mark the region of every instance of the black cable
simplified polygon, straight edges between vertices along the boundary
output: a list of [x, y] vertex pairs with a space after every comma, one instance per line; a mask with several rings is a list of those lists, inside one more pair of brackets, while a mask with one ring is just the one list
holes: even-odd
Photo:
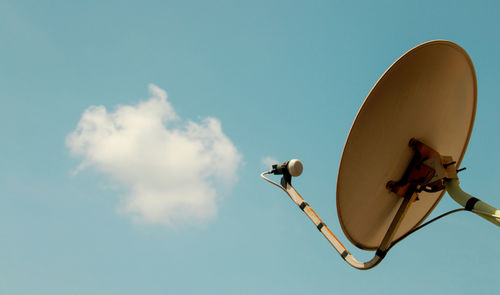
[[432, 223], [433, 222], [438, 220], [448, 215], [461, 211], [466, 211], [466, 209], [464, 208], [458, 208], [460, 209], [455, 209], [442, 214], [423, 224], [411, 230], [403, 235], [399, 238], [392, 242], [391, 246], [386, 250], [388, 251], [395, 245], [401, 241], [405, 238], [424, 227]]

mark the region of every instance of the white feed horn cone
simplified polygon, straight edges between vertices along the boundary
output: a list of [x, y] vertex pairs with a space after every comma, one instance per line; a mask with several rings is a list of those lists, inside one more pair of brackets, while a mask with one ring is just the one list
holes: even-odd
[[290, 160], [287, 166], [287, 169], [291, 176], [296, 177], [301, 175], [303, 170], [303, 166], [301, 161], [297, 159], [293, 159], [291, 160]]

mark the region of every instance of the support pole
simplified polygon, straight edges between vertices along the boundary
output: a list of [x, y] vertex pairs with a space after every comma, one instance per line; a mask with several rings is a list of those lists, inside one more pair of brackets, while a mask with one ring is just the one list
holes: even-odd
[[464, 192], [460, 187], [458, 178], [455, 179], [447, 179], [445, 182], [446, 189], [448, 193], [456, 202], [465, 207], [466, 210], [471, 211], [483, 218], [500, 227], [500, 211], [484, 202]]

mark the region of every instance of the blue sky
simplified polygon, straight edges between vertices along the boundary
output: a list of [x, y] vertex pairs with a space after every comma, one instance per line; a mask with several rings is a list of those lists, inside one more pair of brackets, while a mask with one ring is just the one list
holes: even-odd
[[[427, 40], [448, 39], [464, 47], [474, 61], [478, 82], [478, 105], [473, 135], [462, 165], [468, 168], [460, 177], [463, 189], [498, 207], [500, 202], [495, 189], [500, 177], [498, 149], [500, 40], [498, 32], [499, 1], [344, 1], [138, 1], [0, 1], [0, 129], [2, 134], [0, 176], [0, 294], [330, 294], [334, 292], [345, 294], [397, 294], [494, 292], [500, 288], [497, 272], [500, 257], [498, 228], [471, 214], [457, 213], [398, 244], [378, 268], [363, 272], [348, 267], [285, 195], [259, 178], [265, 156], [283, 161], [296, 157], [304, 162], [304, 174], [294, 182], [302, 195], [358, 258], [372, 257], [348, 244], [337, 221], [335, 203], [335, 184], [342, 148], [355, 114], [372, 86], [391, 63], [409, 49]], [[66, 137], [76, 129], [84, 111], [91, 106], [104, 106], [111, 115], [120, 106], [133, 106], [152, 97], [147, 88], [151, 83], [168, 92], [168, 100], [180, 119], [171, 128], [184, 128], [189, 120], [202, 127], [206, 118], [216, 118], [241, 159], [228, 162], [227, 173], [238, 177], [227, 182], [223, 173], [209, 172], [205, 184], [216, 191], [213, 201], [217, 209], [211, 217], [193, 222], [186, 220], [171, 223], [136, 221], [123, 207], [131, 193], [125, 181], [100, 161], [74, 174], [85, 155], [72, 155]], [[449, 197], [445, 197], [432, 215], [457, 207]], [[165, 181], [177, 174], [169, 171]]]

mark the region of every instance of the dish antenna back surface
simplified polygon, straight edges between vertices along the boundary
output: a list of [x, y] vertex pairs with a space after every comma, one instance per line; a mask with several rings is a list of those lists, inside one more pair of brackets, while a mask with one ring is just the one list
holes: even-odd
[[[376, 250], [374, 258], [366, 262], [358, 262], [291, 185], [292, 178], [302, 174], [302, 163], [296, 159], [280, 164], [273, 165], [273, 169], [260, 174], [264, 179], [284, 190], [308, 217], [347, 263], [358, 269], [368, 269], [377, 265], [385, 256], [389, 249], [408, 235], [425, 225], [420, 225], [435, 207], [447, 190], [453, 199], [470, 211], [474, 212], [495, 224], [500, 226], [500, 211], [463, 192], [459, 186], [457, 170], [464, 155], [471, 134], [476, 108], [477, 85], [473, 65], [467, 53], [460, 46], [448, 41], [432, 41], [417, 46], [398, 59], [384, 74], [375, 85], [364, 102], [352, 126], [343, 151], [337, 183], [337, 210], [341, 226], [348, 239], [359, 248], [367, 250]], [[268, 179], [265, 174], [282, 174], [281, 185]], [[428, 223], [452, 213], [448, 212]]]
[[[462, 48], [452, 42], [444, 41], [434, 41], [417, 46], [398, 59], [384, 74], [372, 89], [362, 106], [352, 126], [343, 151], [337, 183], [337, 209], [342, 229], [351, 242], [362, 249], [377, 249], [402, 201], [401, 197], [385, 188], [389, 180], [399, 180], [405, 171], [413, 155], [412, 149], [408, 147], [409, 140], [414, 137], [442, 154], [452, 156], [459, 166], [465, 152], [473, 126], [477, 93], [475, 72], [470, 58]], [[422, 222], [437, 204], [443, 195], [444, 191], [429, 193], [423, 191], [409, 209], [393, 239], [397, 239]]]

